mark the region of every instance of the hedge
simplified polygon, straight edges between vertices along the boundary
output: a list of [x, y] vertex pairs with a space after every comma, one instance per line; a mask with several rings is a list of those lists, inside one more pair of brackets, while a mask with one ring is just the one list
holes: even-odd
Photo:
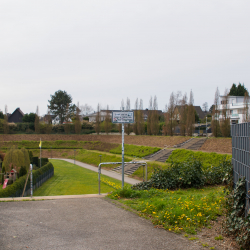
[[[11, 197], [19, 190], [23, 190], [27, 176], [27, 174], [17, 179], [13, 184], [9, 185], [4, 189], [0, 190], [0, 197]], [[48, 162], [47, 164], [37, 170], [32, 171], [33, 177], [33, 185], [37, 184], [36, 183], [37, 178], [46, 172], [50, 169], [54, 168], [52, 164], [53, 163]], [[28, 186], [29, 184], [29, 180], [27, 184]]]

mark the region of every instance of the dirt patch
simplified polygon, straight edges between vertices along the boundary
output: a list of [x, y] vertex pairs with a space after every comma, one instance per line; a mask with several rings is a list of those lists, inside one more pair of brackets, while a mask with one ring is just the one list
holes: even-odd
[[205, 141], [205, 142], [199, 150], [204, 151], [210, 152], [225, 153], [232, 154], [232, 140], [229, 138], [209, 138], [209, 139]]
[[[121, 135], [53, 135], [43, 134], [41, 135], [19, 134], [17, 135], [0, 135], [0, 141], [20, 141], [24, 140], [33, 141], [40, 141], [40, 137], [42, 141], [68, 140], [85, 141], [99, 141], [109, 143], [116, 143], [121, 144], [121, 139], [122, 141]], [[145, 146], [160, 147], [172, 147], [177, 144], [181, 143], [191, 138], [190, 137], [172, 136], [174, 137], [164, 136], [145, 136], [125, 135], [125, 144], [141, 145]]]
[[[224, 219], [225, 221], [225, 217], [218, 217], [216, 221], [212, 221], [211, 224], [211, 228], [203, 228], [200, 232], [199, 231], [195, 237], [197, 237], [199, 242], [205, 244], [206, 244], [210, 247], [212, 246], [216, 248], [214, 249], [221, 250], [227, 250], [225, 249], [232, 250], [236, 250], [240, 249], [239, 245], [235, 242], [234, 238], [228, 236], [223, 233], [223, 231], [222, 224]], [[215, 237], [218, 237], [220, 235], [224, 238], [221, 240], [215, 240]]]

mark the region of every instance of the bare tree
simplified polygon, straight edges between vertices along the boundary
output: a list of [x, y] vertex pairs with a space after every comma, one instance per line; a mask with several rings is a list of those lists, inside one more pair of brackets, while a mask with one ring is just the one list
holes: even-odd
[[101, 118], [100, 109], [100, 105], [98, 102], [97, 108], [96, 119], [95, 126], [95, 130], [97, 134], [99, 134], [101, 129], [100, 127], [101, 123]]
[[250, 100], [248, 91], [246, 91], [244, 97], [244, 102], [243, 117], [243, 122], [249, 122], [250, 120], [249, 105]]
[[138, 121], [139, 123], [138, 119], [138, 117], [139, 109], [138, 111], [139, 107], [139, 102], [137, 97], [135, 104], [134, 114], [134, 118], [133, 131], [137, 136], [139, 134], [138, 129]]
[[143, 117], [143, 101], [141, 98], [140, 101], [138, 113], [138, 117], [137, 130], [139, 135], [145, 134], [144, 133], [145, 129], [145, 125]]
[[[125, 132], [128, 136], [131, 132], [131, 124], [127, 123], [129, 124], [125, 124]], [[130, 109], [130, 100], [131, 99], [127, 98], [126, 109], [128, 112]]]
[[207, 112], [208, 110], [208, 103], [206, 102], [204, 103], [203, 103], [202, 107], [204, 112]]
[[230, 119], [229, 112], [230, 112], [228, 107], [229, 97], [229, 93], [228, 89], [225, 89], [225, 91], [222, 106], [222, 116], [220, 122], [220, 126], [221, 132], [223, 137], [230, 137]]
[[148, 135], [152, 135], [152, 129], [151, 124], [152, 126], [152, 118], [153, 102], [152, 97], [151, 95], [149, 102], [148, 112], [147, 123], [147, 133]]
[[80, 114], [83, 116], [87, 116], [93, 112], [95, 110], [92, 108], [93, 107], [87, 104], [83, 104], [85, 105], [81, 105], [80, 108]]
[[76, 134], [80, 134], [81, 132], [81, 125], [80, 114], [81, 110], [79, 106], [79, 101], [77, 104], [76, 111], [75, 126], [75, 132]]
[[7, 105], [5, 105], [5, 109], [4, 122], [3, 126], [4, 134], [8, 134], [9, 132], [8, 117], [8, 110]]
[[181, 104], [180, 107], [179, 122], [180, 130], [180, 134], [183, 136], [185, 136], [187, 132], [187, 119], [188, 109], [187, 100], [187, 96], [186, 92], [183, 96], [183, 97], [180, 103]]
[[70, 132], [70, 117], [69, 104], [67, 104], [66, 109], [65, 115], [65, 119], [64, 130], [66, 134], [69, 134]]
[[194, 101], [193, 94], [192, 90], [190, 91], [190, 95], [189, 102], [187, 112], [187, 123], [186, 127], [187, 129], [187, 133], [190, 137], [191, 136], [193, 135], [195, 119], [195, 110], [193, 105]]
[[216, 137], [220, 136], [220, 132], [219, 117], [219, 109], [218, 111], [219, 105], [219, 97], [220, 95], [218, 87], [217, 88], [215, 93], [214, 106], [214, 107], [212, 115], [212, 122], [211, 124], [213, 135]]
[[176, 96], [173, 91], [170, 96], [169, 105], [167, 107], [167, 112], [165, 114], [165, 121], [164, 130], [164, 134], [167, 135], [173, 136], [174, 134], [175, 128], [177, 124], [177, 116], [175, 112], [176, 104]]
[[109, 107], [107, 104], [107, 107], [105, 119], [104, 124], [105, 122], [104, 127], [106, 134], [110, 133], [111, 129], [111, 120], [109, 111]]
[[151, 132], [153, 135], [157, 135], [159, 132], [159, 122], [158, 107], [157, 97], [155, 96], [154, 95], [153, 107], [151, 121]]
[[40, 129], [39, 114], [39, 107], [37, 106], [36, 110], [35, 125], [35, 131], [38, 135], [40, 133]]
[[52, 130], [52, 122], [50, 110], [48, 105], [47, 118], [46, 133], [47, 134], [51, 134]]

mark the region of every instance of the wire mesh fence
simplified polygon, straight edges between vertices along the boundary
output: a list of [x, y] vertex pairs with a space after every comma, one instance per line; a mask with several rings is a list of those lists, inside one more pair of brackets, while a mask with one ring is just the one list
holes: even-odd
[[[50, 169], [38, 177], [36, 179], [34, 183], [33, 181], [33, 191], [39, 187], [45, 182], [49, 179], [54, 175], [54, 168], [52, 168]], [[24, 194], [24, 197], [30, 195], [30, 178], [26, 186]], [[20, 189], [11, 195], [11, 197], [21, 197], [22, 193], [23, 193], [23, 189]]]
[[247, 194], [246, 199], [246, 216], [249, 212], [250, 206], [250, 201], [249, 203], [250, 197], [250, 157], [249, 153], [250, 149], [250, 122], [246, 123], [244, 123], [231, 125], [232, 147], [232, 160], [234, 171], [233, 170], [234, 180], [234, 187], [240, 178], [245, 177], [246, 179], [246, 190]]

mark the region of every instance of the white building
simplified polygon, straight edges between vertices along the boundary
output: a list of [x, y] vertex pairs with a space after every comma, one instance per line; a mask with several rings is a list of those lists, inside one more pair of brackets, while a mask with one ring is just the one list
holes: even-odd
[[[230, 123], [233, 124], [241, 123], [245, 122], [245, 118], [246, 116], [245, 112], [246, 103], [244, 103], [244, 96], [220, 96], [219, 104], [218, 107], [219, 115], [219, 119], [220, 121], [223, 117], [222, 110], [225, 109], [227, 110], [227, 116], [230, 117]], [[250, 103], [248, 99], [248, 117], [250, 117], [249, 109], [250, 107]]]

